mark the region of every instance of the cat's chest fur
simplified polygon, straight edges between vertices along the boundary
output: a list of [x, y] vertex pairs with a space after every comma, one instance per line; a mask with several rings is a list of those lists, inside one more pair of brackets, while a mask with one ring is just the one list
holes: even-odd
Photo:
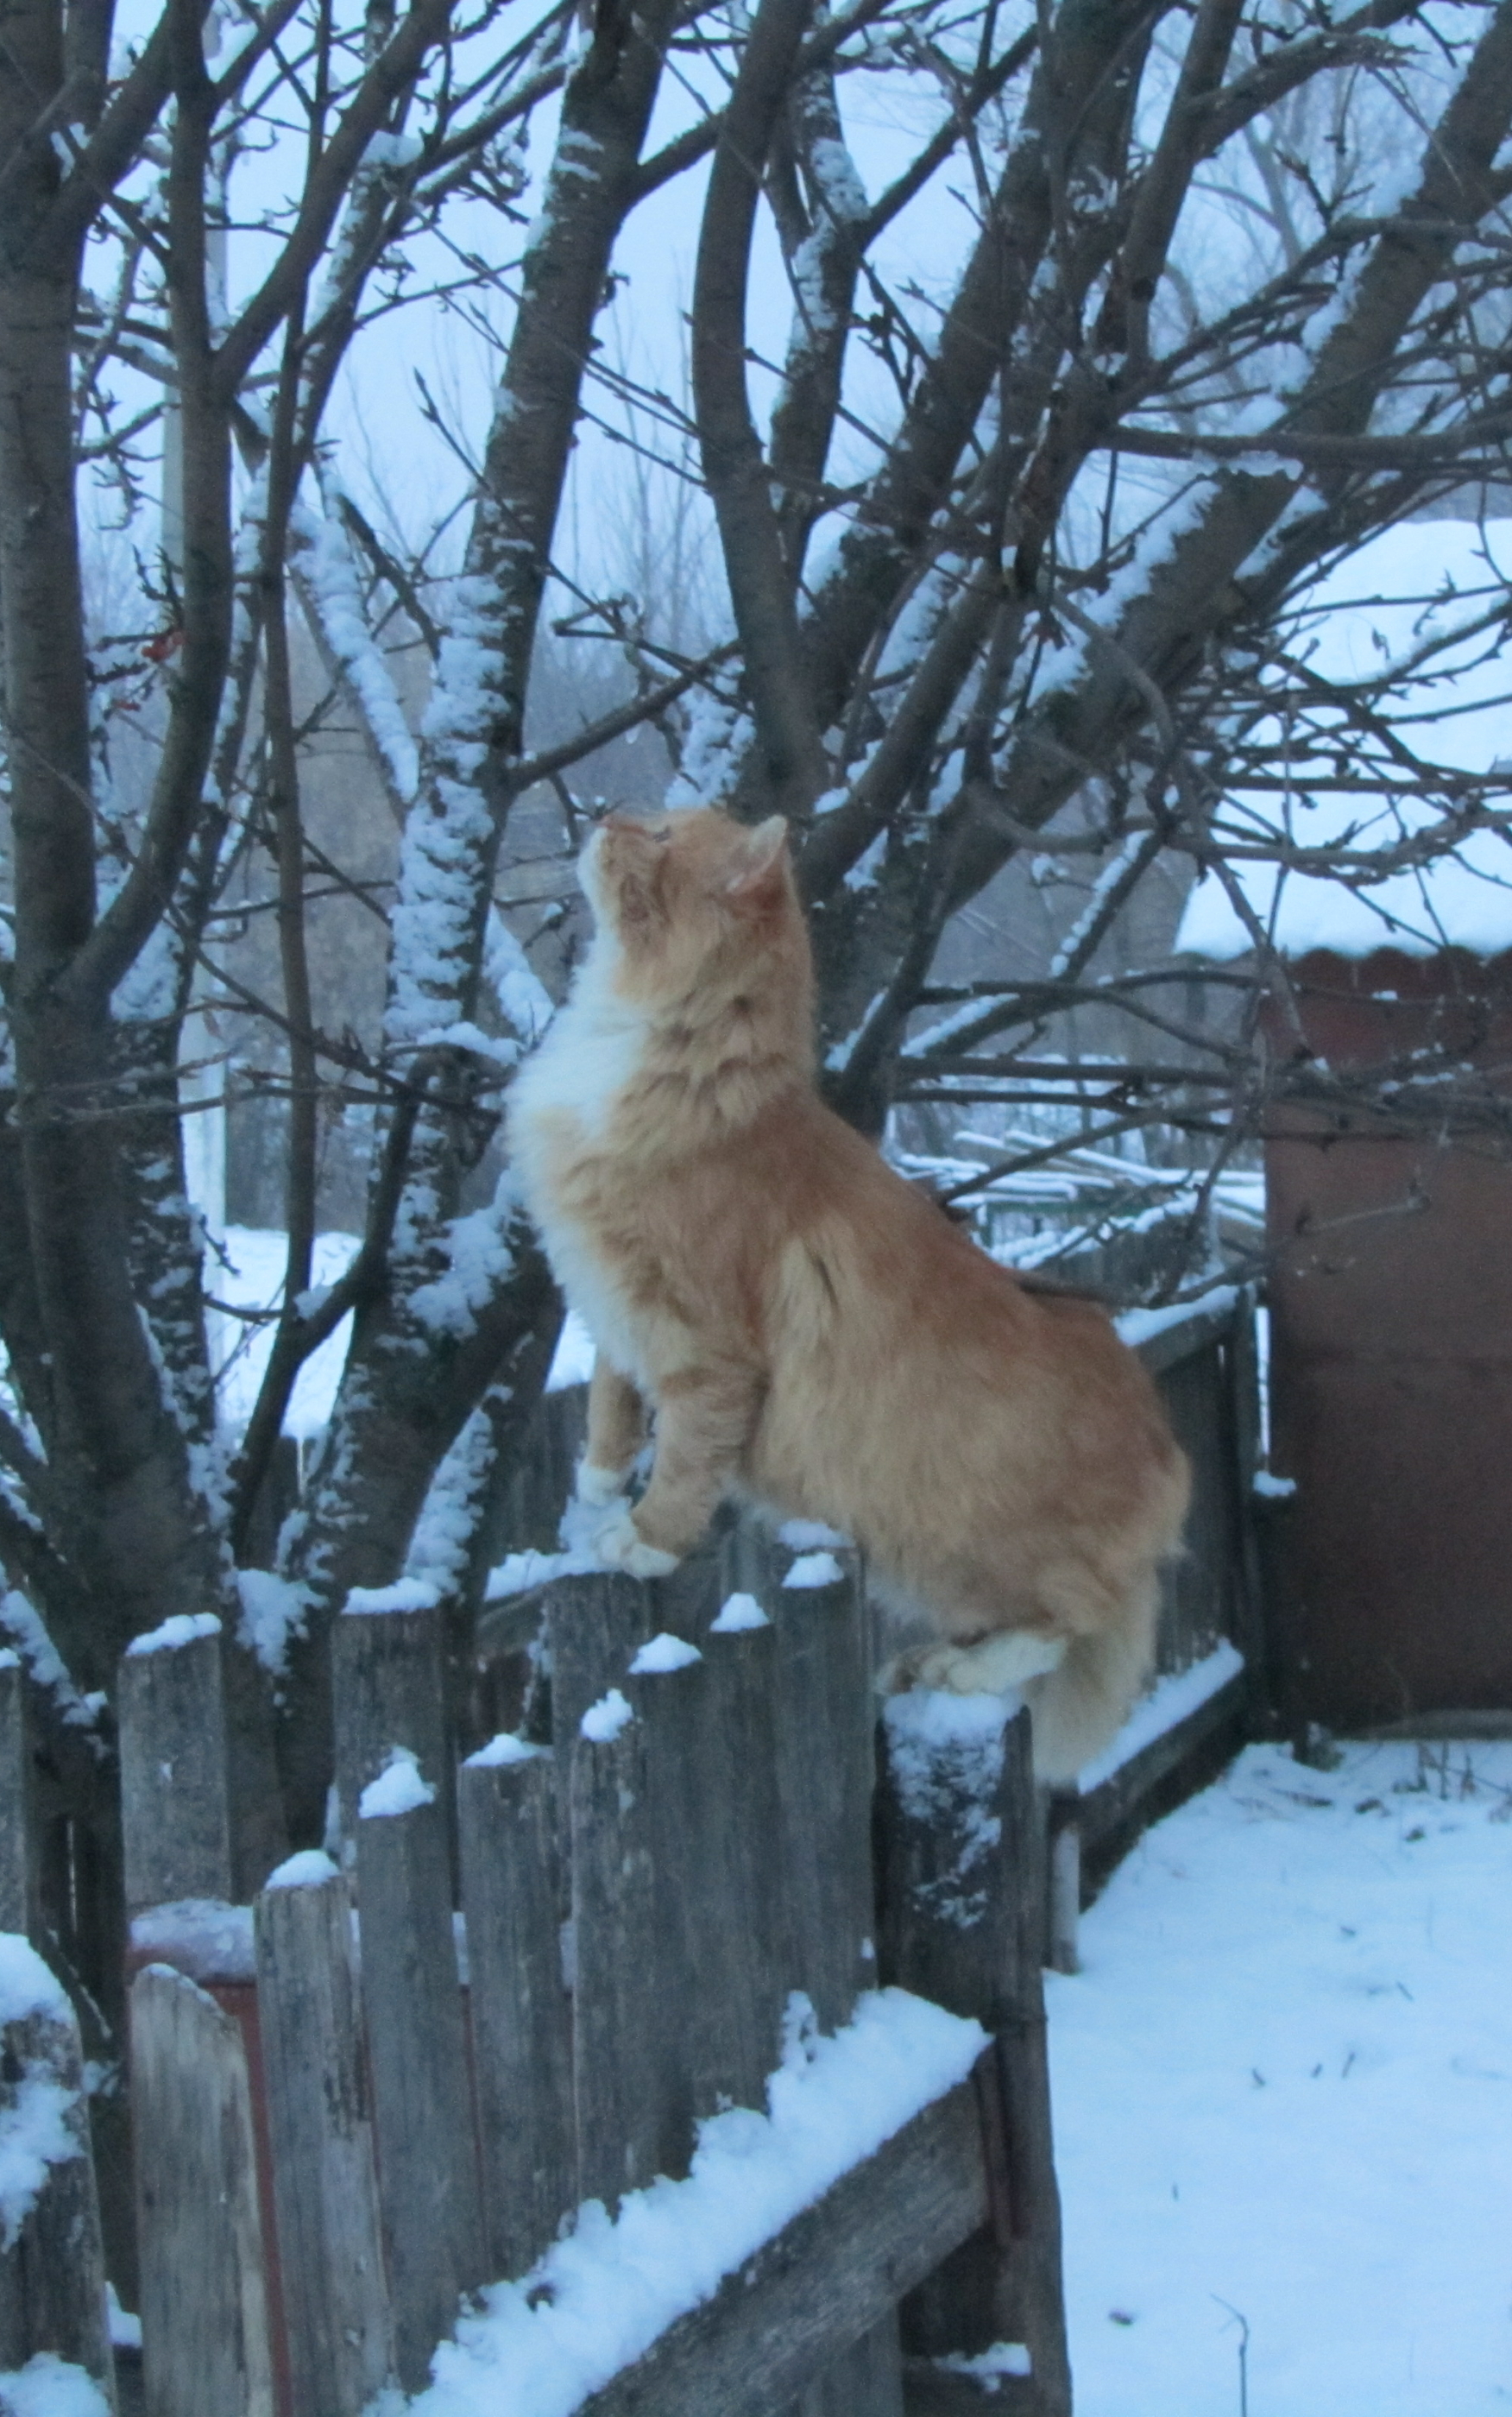
[[646, 1377], [623, 1285], [588, 1205], [599, 1185], [613, 1183], [613, 1162], [608, 1135], [616, 1107], [644, 1061], [646, 1026], [585, 968], [585, 977], [515, 1083], [510, 1102], [510, 1147], [522, 1193], [541, 1235], [558, 1284], [607, 1358], [628, 1376]]

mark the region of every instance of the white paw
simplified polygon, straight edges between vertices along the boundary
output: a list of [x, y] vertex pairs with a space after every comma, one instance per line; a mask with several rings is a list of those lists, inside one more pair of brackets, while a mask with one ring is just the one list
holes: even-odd
[[621, 1504], [613, 1516], [594, 1537], [594, 1551], [604, 1567], [620, 1570], [636, 1578], [644, 1579], [666, 1576], [678, 1566], [678, 1557], [647, 1543], [637, 1532], [627, 1506]]
[[584, 1458], [578, 1463], [575, 1481], [575, 1492], [578, 1499], [590, 1505], [600, 1506], [612, 1502], [622, 1493], [627, 1471], [612, 1470], [592, 1463]]
[[914, 1665], [915, 1685], [960, 1695], [1008, 1693], [1058, 1667], [1065, 1654], [1066, 1640], [1017, 1630], [998, 1633], [966, 1648], [943, 1644], [921, 1653]]

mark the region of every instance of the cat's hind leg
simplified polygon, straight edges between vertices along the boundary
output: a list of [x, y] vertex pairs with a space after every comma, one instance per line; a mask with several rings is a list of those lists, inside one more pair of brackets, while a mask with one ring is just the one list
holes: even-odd
[[883, 1673], [881, 1683], [886, 1693], [899, 1693], [911, 1686], [963, 1695], [1005, 1693], [1057, 1669], [1066, 1653], [1067, 1639], [1025, 1630], [999, 1631], [968, 1646], [945, 1641], [919, 1648], [898, 1657]]
[[[759, 1370], [727, 1360], [672, 1374], [658, 1384], [654, 1467], [646, 1491], [632, 1512], [620, 1511], [595, 1541], [600, 1558], [641, 1575], [663, 1574], [701, 1540], [713, 1512], [743, 1467], [761, 1408], [765, 1385]], [[648, 1553], [658, 1558], [660, 1567], [643, 1566]]]
[[578, 1498], [589, 1504], [606, 1504], [621, 1494], [646, 1438], [648, 1419], [645, 1403], [638, 1388], [599, 1351], [596, 1356], [588, 1394], [586, 1442], [575, 1481]]

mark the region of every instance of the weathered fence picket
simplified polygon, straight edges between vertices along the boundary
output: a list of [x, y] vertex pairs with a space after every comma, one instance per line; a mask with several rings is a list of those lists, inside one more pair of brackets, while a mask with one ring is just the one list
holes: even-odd
[[275, 2417], [265, 2265], [247, 2055], [241, 2027], [189, 1978], [164, 1966], [147, 1966], [135, 1976], [131, 1992], [131, 2075], [136, 2133], [144, 2391], [152, 2417]]
[[652, 1724], [627, 1709], [622, 1723], [609, 1693], [602, 1716], [557, 1749], [570, 1756], [571, 1947], [574, 1998], [574, 2094], [579, 2184], [583, 2198], [600, 2198], [612, 2210], [625, 2193], [645, 2186], [658, 2173], [685, 2173], [691, 2150], [691, 2092], [680, 2050], [687, 2007], [672, 1943], [666, 1892], [657, 1868], [658, 1821], [651, 1775]]
[[311, 1854], [282, 1866], [255, 1903], [258, 1995], [291, 2390], [295, 2417], [357, 2417], [389, 2379], [393, 2361], [353, 1943], [351, 1889], [324, 1856]]
[[453, 1922], [446, 1820], [434, 1788], [421, 1779], [413, 1758], [400, 1756], [358, 1799], [356, 1877], [362, 1925], [361, 1979], [397, 2374], [408, 2391], [424, 2385], [434, 2346], [451, 2328], [461, 2295], [487, 2279], [480, 2201]]
[[232, 1829], [223, 1705], [220, 1623], [211, 1615], [194, 1620], [181, 1615], [129, 1647], [119, 1665], [118, 1710], [127, 1913], [175, 1899], [230, 1899], [234, 1893]]
[[554, 2238], [563, 2211], [580, 2200], [572, 2088], [572, 2000], [564, 1966], [565, 1880], [554, 1759], [552, 1751], [505, 1737], [469, 1757], [459, 1773], [459, 1816], [462, 1904], [467, 1945], [473, 2074], [489, 2273], [499, 2276], [524, 2273]]
[[332, 1631], [331, 1656], [336, 1771], [336, 1822], [343, 1868], [350, 1870], [355, 1860], [361, 1791], [385, 1770], [396, 1746], [413, 1753], [427, 1784], [446, 1787], [445, 1817], [451, 1821], [443, 1615], [429, 1589], [401, 1586], [381, 1590], [354, 1589]]

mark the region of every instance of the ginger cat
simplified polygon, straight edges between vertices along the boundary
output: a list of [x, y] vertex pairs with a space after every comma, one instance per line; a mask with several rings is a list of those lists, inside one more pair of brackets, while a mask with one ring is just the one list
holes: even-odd
[[[1149, 1378], [1096, 1307], [1029, 1293], [822, 1103], [814, 1084], [810, 950], [779, 818], [749, 831], [720, 812], [607, 817], [584, 852], [581, 874], [597, 928], [567, 1003], [514, 1086], [510, 1121], [514, 1165], [563, 1288], [597, 1345], [579, 1496], [607, 1506], [599, 1556], [639, 1576], [663, 1575], [697, 1543], [720, 1498], [732, 1493], [843, 1529], [861, 1544], [885, 1602], [928, 1618], [932, 1643], [896, 1665], [915, 1682], [969, 1693], [1021, 1688], [1033, 1712], [1038, 1776], [1062, 1782], [1102, 1749], [1128, 1711], [1151, 1664], [1160, 1560], [1178, 1547], [1189, 1478]], [[655, 1410], [655, 1467], [639, 1503], [617, 1500], [644, 1437]]]

